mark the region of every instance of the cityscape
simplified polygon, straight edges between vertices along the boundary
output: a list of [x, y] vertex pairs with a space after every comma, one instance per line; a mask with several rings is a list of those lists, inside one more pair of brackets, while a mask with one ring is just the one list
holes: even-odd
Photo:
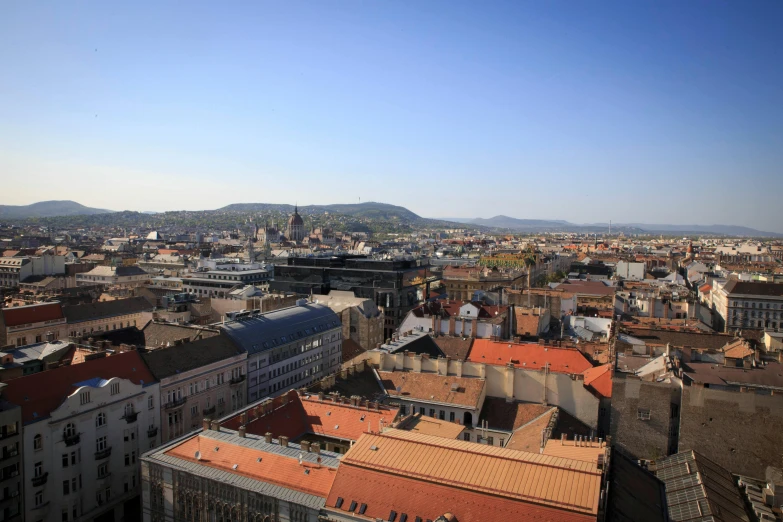
[[783, 522], [783, 69], [776, 67], [783, 44], [783, 4], [774, 1], [718, 2], [353, 1], [64, 3], [40, 4], [11, 1], [0, 5], [0, 96], [0, 288], [0, 522]]

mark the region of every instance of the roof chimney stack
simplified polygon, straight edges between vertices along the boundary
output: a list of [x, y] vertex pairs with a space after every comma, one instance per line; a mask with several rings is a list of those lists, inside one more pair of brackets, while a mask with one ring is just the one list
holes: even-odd
[[271, 444], [272, 442], [273, 434], [270, 432], [266, 432], [264, 436], [265, 441], [267, 444]]
[[286, 436], [282, 436], [282, 434], [279, 438], [280, 445], [283, 447], [288, 447], [288, 437]]

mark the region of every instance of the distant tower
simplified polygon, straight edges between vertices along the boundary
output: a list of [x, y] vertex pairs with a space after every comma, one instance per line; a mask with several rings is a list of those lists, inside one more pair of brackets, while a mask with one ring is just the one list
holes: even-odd
[[297, 242], [301, 242], [304, 238], [305, 232], [303, 219], [301, 217], [298, 212], [298, 205], [296, 205], [294, 214], [289, 218], [288, 223], [287, 236], [290, 241]]
[[253, 237], [249, 237], [248, 239], [246, 248], [249, 262], [251, 262], [251, 263], [255, 261], [255, 255], [253, 241]]

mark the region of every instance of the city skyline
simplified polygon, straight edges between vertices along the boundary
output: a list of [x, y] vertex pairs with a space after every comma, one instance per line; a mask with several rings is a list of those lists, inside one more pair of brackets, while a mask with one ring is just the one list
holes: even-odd
[[773, 3], [605, 3], [600, 5], [437, 2], [381, 4], [339, 3], [236, 4], [234, 10], [196, 3], [186, 13], [171, 4], [140, 3], [123, 7], [9, 4], [0, 7], [0, 56], [10, 80], [0, 86], [0, 93], [10, 102], [0, 107], [0, 169], [7, 181], [1, 204], [21, 205], [48, 199], [70, 199], [91, 207], [148, 211], [213, 209], [239, 202], [323, 204], [385, 201], [427, 217], [489, 217], [500, 214], [525, 219], [563, 219], [574, 223], [619, 222], [739, 225], [780, 232], [783, 214], [775, 200], [783, 187], [783, 111], [775, 95], [783, 85], [783, 73], [772, 65], [783, 38], [776, 30], [783, 18], [783, 6]]

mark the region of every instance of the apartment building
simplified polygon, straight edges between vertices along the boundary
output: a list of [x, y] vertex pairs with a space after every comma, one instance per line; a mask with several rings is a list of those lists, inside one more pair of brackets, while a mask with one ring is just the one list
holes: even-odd
[[150, 283], [151, 275], [137, 266], [98, 266], [87, 272], [76, 274], [76, 286], [107, 285], [118, 286], [128, 288], [139, 287]]
[[197, 270], [182, 277], [183, 291], [194, 294], [200, 297], [227, 297], [232, 289], [240, 285], [261, 285], [270, 281], [273, 276], [273, 268], [269, 265], [264, 265], [260, 263], [243, 263], [236, 259], [199, 259]]
[[244, 406], [246, 402], [246, 387], [245, 378], [247, 353], [243, 352], [225, 335], [218, 335], [174, 346], [154, 349], [140, 355], [159, 384], [161, 442], [167, 442], [199, 428], [204, 418], [220, 418]]
[[312, 384], [324, 376], [337, 371], [342, 361], [342, 330], [338, 316], [329, 307], [300, 300], [296, 306], [285, 308], [267, 313], [247, 312], [235, 314], [234, 319], [220, 326], [247, 354], [247, 401], [252, 402], [265, 397], [278, 395], [287, 390]]
[[67, 337], [67, 331], [66, 319], [60, 302], [48, 302], [16, 307], [0, 309], [0, 347], [13, 346], [23, 346]]
[[67, 321], [67, 332], [72, 337], [88, 337], [94, 333], [106, 332], [133, 326], [140, 328], [152, 319], [154, 307], [145, 297], [133, 297], [131, 298], [97, 302], [63, 307], [63, 313]]
[[21, 521], [24, 514], [24, 480], [22, 464], [22, 420], [20, 407], [6, 401], [3, 391], [6, 385], [0, 383], [0, 516], [4, 522]]
[[717, 280], [713, 281], [711, 296], [714, 309], [715, 330], [727, 332], [742, 329], [773, 329], [783, 328], [783, 284], [779, 283], [756, 282], [742, 281], [733, 278], [724, 282]]
[[31, 257], [0, 257], [0, 288], [12, 288], [17, 287], [28, 278], [35, 276], [41, 276], [65, 274], [65, 256], [50, 255], [46, 255]]
[[371, 349], [384, 342], [384, 315], [382, 311], [372, 300], [367, 298], [355, 297], [352, 292], [333, 290], [326, 296], [318, 298], [318, 302], [332, 309], [341, 318], [343, 339], [351, 339], [364, 349]]
[[24, 500], [26, 520], [50, 522], [89, 520], [107, 514], [117, 520], [122, 518], [125, 503], [140, 493], [140, 454], [156, 445], [159, 419], [158, 386], [137, 351], [129, 351], [14, 379], [4, 389], [7, 400], [21, 407], [24, 474]]
[[493, 337], [508, 338], [512, 329], [512, 317], [507, 306], [492, 306], [477, 302], [448, 299], [443, 300], [426, 302], [411, 310], [400, 325], [400, 331], [420, 330], [426, 332], [431, 332], [437, 335], [445, 335], [475, 338], [488, 338]]

